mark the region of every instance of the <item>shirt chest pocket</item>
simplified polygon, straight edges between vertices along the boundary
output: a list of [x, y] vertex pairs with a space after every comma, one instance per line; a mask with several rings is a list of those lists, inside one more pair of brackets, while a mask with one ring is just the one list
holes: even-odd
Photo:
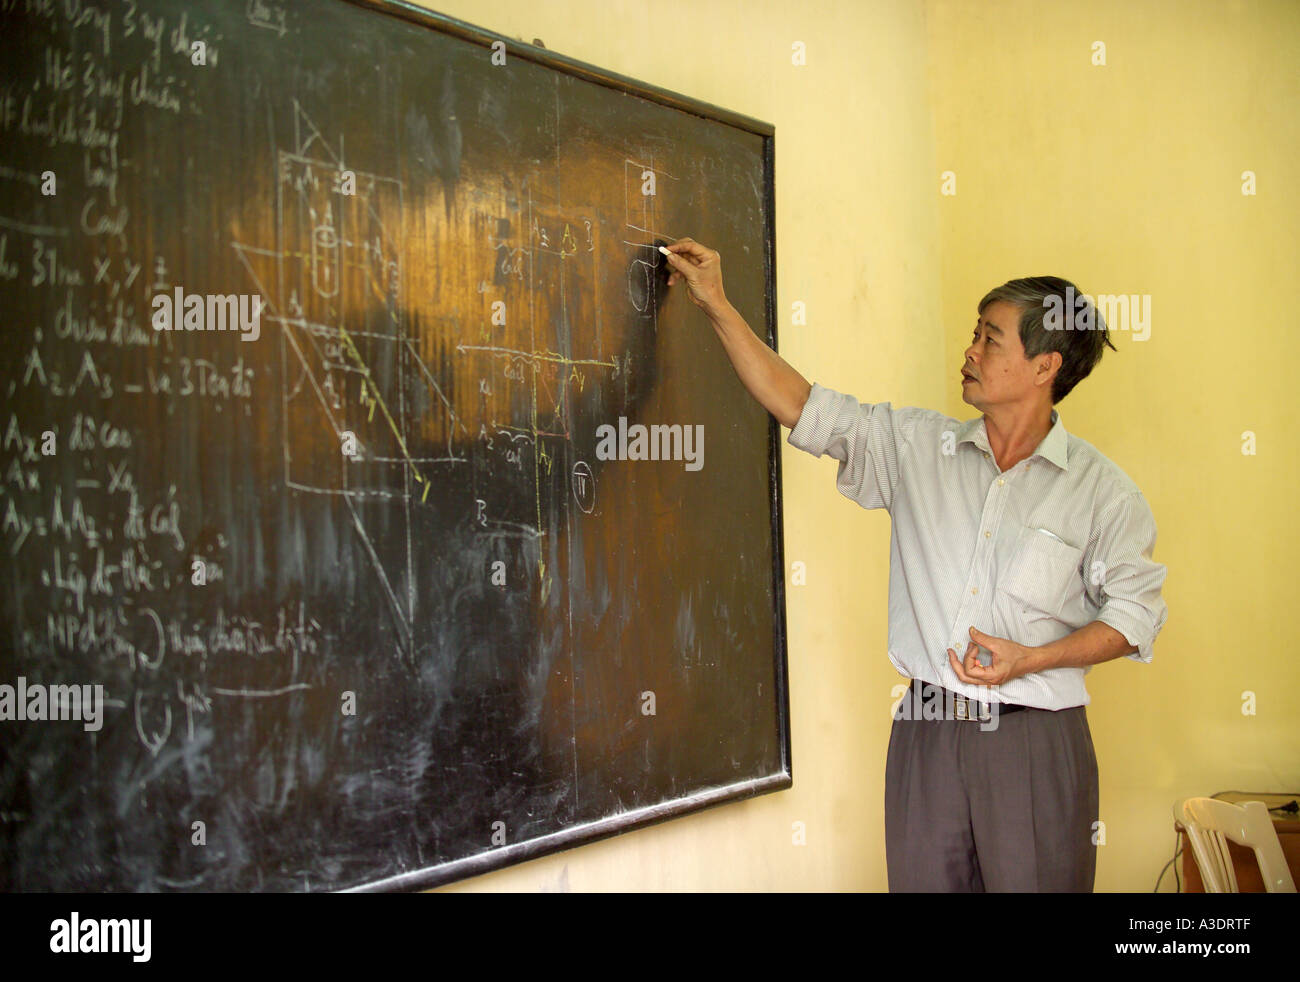
[[1070, 600], [1083, 589], [1080, 567], [1084, 551], [1038, 528], [1025, 528], [1020, 533], [1008, 567], [1000, 578], [999, 589], [1020, 604], [1053, 616], [1059, 616]]

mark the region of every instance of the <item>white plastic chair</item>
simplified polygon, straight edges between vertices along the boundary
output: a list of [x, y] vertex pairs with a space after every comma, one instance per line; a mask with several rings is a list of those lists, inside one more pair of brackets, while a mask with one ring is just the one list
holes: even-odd
[[1297, 893], [1295, 885], [1266, 805], [1259, 801], [1246, 801], [1239, 805], [1207, 797], [1191, 797], [1182, 802], [1180, 816], [1189, 836], [1197, 864], [1207, 893], [1239, 893], [1232, 860], [1225, 838], [1254, 851], [1266, 891], [1270, 893]]

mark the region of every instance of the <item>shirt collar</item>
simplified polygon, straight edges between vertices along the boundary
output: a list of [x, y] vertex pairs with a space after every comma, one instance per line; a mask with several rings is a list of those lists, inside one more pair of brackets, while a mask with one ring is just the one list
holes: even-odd
[[[1053, 409], [1051, 413], [1052, 427], [1031, 456], [1041, 456], [1064, 470], [1068, 469], [1068, 456], [1067, 451], [1068, 435], [1057, 411]], [[970, 441], [983, 451], [992, 454], [991, 447], [988, 440], [985, 420], [982, 416], [963, 422], [957, 431], [957, 444]]]

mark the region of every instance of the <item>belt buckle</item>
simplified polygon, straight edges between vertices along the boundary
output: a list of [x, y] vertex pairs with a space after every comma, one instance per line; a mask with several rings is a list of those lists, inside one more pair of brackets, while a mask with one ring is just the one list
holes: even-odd
[[[987, 721], [991, 719], [990, 704], [971, 699], [959, 693], [954, 693], [954, 717], [959, 720], [976, 721]], [[972, 706], [977, 705], [982, 706], [982, 714], [972, 713]]]

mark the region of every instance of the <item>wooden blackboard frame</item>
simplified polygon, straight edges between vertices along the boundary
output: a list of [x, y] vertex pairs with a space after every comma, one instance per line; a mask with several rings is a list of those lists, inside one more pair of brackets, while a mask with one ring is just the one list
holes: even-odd
[[[584, 824], [444, 864], [359, 885], [343, 892], [410, 891], [427, 889], [520, 863], [715, 806], [792, 787], [792, 769], [785, 608], [780, 425], [769, 415], [768, 460], [773, 595], [774, 681], [782, 765], [780, 773], [708, 790]], [[339, 0], [489, 48], [500, 42], [509, 57], [525, 59], [538, 65], [760, 136], [763, 142], [764, 250], [765, 305], [763, 310], [765, 341], [776, 350], [774, 125], [502, 35], [401, 0]]]

